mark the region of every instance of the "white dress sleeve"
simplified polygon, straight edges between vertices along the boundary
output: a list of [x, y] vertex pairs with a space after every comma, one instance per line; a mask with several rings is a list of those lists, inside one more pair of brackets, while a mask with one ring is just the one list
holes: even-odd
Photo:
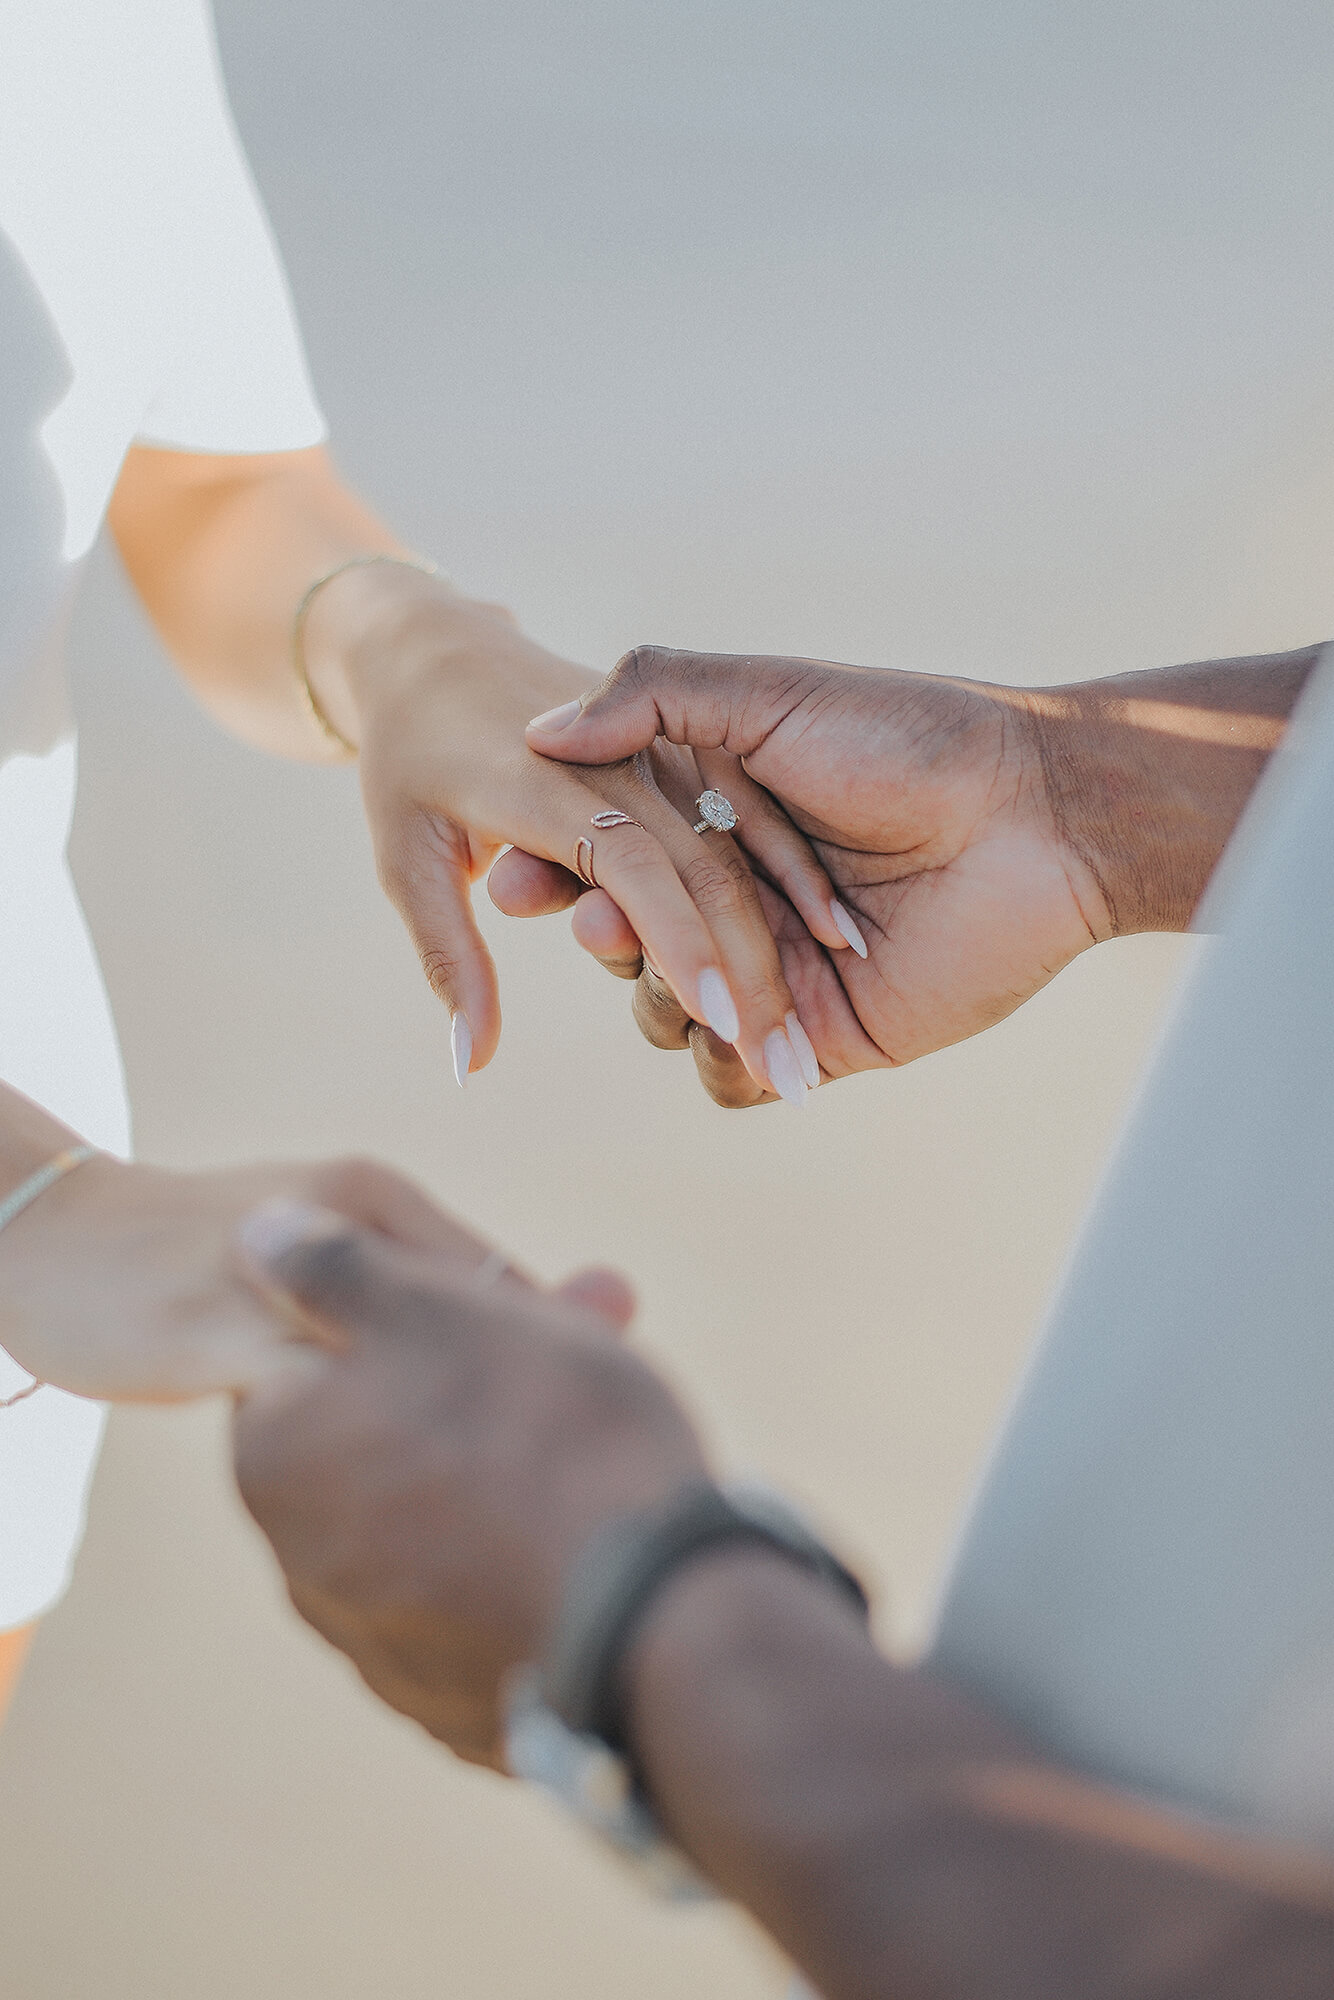
[[139, 425], [139, 441], [174, 449], [237, 454], [295, 450], [321, 443], [327, 430], [313, 390], [285, 275], [230, 113], [208, 10], [197, 2], [182, 9], [171, 79], [170, 112], [178, 137], [179, 178], [170, 192], [172, 333], [162, 380]]

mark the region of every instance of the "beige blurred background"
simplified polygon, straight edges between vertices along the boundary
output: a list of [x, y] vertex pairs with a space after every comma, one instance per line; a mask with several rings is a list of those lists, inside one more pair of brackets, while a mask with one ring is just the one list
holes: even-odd
[[[599, 665], [642, 638], [1041, 680], [1300, 643], [1332, 629], [1334, 265], [1329, 252], [1334, 20], [1315, 4], [886, 7], [883, 0], [578, 0], [221, 1], [220, 29], [238, 115], [283, 243], [342, 462], [401, 529], [470, 588], [504, 597], [539, 636]], [[1010, 1024], [909, 1070], [824, 1090], [809, 1109], [728, 1116], [706, 1103], [685, 1063], [640, 1046], [620, 989], [570, 947], [564, 924], [489, 923], [508, 1005], [501, 1054], [461, 1097], [450, 1077], [445, 1023], [372, 879], [351, 778], [270, 764], [218, 737], [175, 685], [104, 555], [85, 592], [76, 644], [84, 781], [74, 859], [121, 1023], [141, 1153], [175, 1165], [356, 1148], [391, 1158], [545, 1274], [612, 1258], [643, 1287], [643, 1337], [697, 1407], [729, 1460], [796, 1489], [876, 1578], [894, 1641], [920, 1634], [951, 1532], [1183, 962], [1174, 940], [1130, 941], [1084, 959]], [[534, 1800], [463, 1769], [384, 1710], [292, 1616], [227, 1480], [220, 1411], [116, 1415], [74, 1592], [44, 1630], [0, 1752], [0, 1993], [4, 2000], [545, 2000], [777, 1996], [784, 1974], [738, 1919], [658, 1912]]]

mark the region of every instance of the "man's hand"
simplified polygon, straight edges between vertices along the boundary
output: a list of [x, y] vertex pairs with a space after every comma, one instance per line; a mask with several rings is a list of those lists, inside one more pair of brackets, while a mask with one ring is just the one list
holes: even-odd
[[[723, 790], [757, 781], [804, 831], [870, 949], [867, 956], [822, 948], [771, 879], [760, 888], [788, 985], [826, 1077], [910, 1060], [975, 1033], [1011, 1012], [1099, 938], [1141, 930], [1184, 928], [1318, 651], [1184, 668], [1050, 689], [1022, 689], [802, 660], [698, 655], [644, 646], [626, 657], [598, 691], [530, 723], [528, 743], [548, 757], [588, 764], [631, 755], [660, 738], [692, 747], [706, 780]], [[761, 1100], [718, 1039], [687, 1023], [662, 982], [648, 979], [638, 1001], [641, 1024], [659, 1046], [693, 1046], [708, 1088], [724, 1103]], [[505, 907], [543, 891], [525, 857], [503, 857]], [[602, 903], [584, 918], [599, 956], [616, 957], [617, 914]]]
[[276, 1549], [297, 1610], [352, 1659], [374, 1692], [468, 1759], [502, 1768], [500, 1698], [505, 1673], [541, 1649], [573, 1556], [604, 1520], [661, 1501], [704, 1467], [692, 1427], [664, 1385], [614, 1337], [630, 1313], [625, 1287], [607, 1274], [587, 1274], [552, 1294], [510, 1275], [478, 1289], [479, 1250], [415, 1256], [324, 1213], [285, 1209], [258, 1212], [243, 1233], [248, 1269], [261, 1296], [331, 1334], [343, 1348], [299, 1384], [278, 1385], [239, 1402], [235, 1422], [236, 1468], [243, 1497]]
[[[839, 1594], [773, 1552], [729, 1546], [695, 1558], [662, 1583], [630, 1637], [622, 1665], [625, 1724], [637, 1766], [666, 1828], [717, 1887], [752, 1911], [829, 2000], [1011, 2000], [1130, 1993], [1154, 2000], [1327, 2000], [1334, 1974], [1334, 1872], [1327, 1859], [1239, 1841], [1060, 1770], [962, 1692], [884, 1659]], [[239, 1403], [235, 1425], [236, 1468], [245, 1499], [274, 1544], [299, 1611], [351, 1657], [373, 1689], [466, 1757], [500, 1767], [500, 1694], [509, 1669], [540, 1654], [577, 1551], [612, 1518], [664, 1500], [705, 1467], [699, 1444], [674, 1399], [587, 1308], [595, 1281], [550, 1296], [505, 1278], [479, 1290], [476, 1249], [425, 1256], [291, 1207], [252, 1216], [243, 1233], [253, 1281], [268, 1301], [335, 1336], [337, 1347], [301, 1383], [272, 1384]]]

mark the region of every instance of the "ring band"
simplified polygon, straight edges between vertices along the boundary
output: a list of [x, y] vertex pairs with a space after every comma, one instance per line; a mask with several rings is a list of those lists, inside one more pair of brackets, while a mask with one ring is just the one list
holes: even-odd
[[[593, 872], [593, 844], [589, 836], [581, 836], [576, 842], [574, 850], [574, 872], [590, 889], [599, 887]], [[623, 825], [642, 827], [642, 823], [627, 813], [618, 809], [607, 809], [592, 816], [590, 823], [596, 828], [601, 830]]]
[[739, 823], [739, 816], [731, 801], [719, 791], [708, 788], [696, 799], [696, 807], [701, 817], [691, 830], [697, 835], [709, 831], [727, 834], [733, 832]]

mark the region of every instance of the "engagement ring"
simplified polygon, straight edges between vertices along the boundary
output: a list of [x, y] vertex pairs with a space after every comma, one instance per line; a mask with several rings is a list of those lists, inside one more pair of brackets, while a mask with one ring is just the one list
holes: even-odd
[[719, 791], [710, 789], [703, 792], [696, 801], [697, 811], [702, 815], [692, 830], [698, 835], [708, 830], [729, 834], [738, 826], [738, 815], [730, 800]]

